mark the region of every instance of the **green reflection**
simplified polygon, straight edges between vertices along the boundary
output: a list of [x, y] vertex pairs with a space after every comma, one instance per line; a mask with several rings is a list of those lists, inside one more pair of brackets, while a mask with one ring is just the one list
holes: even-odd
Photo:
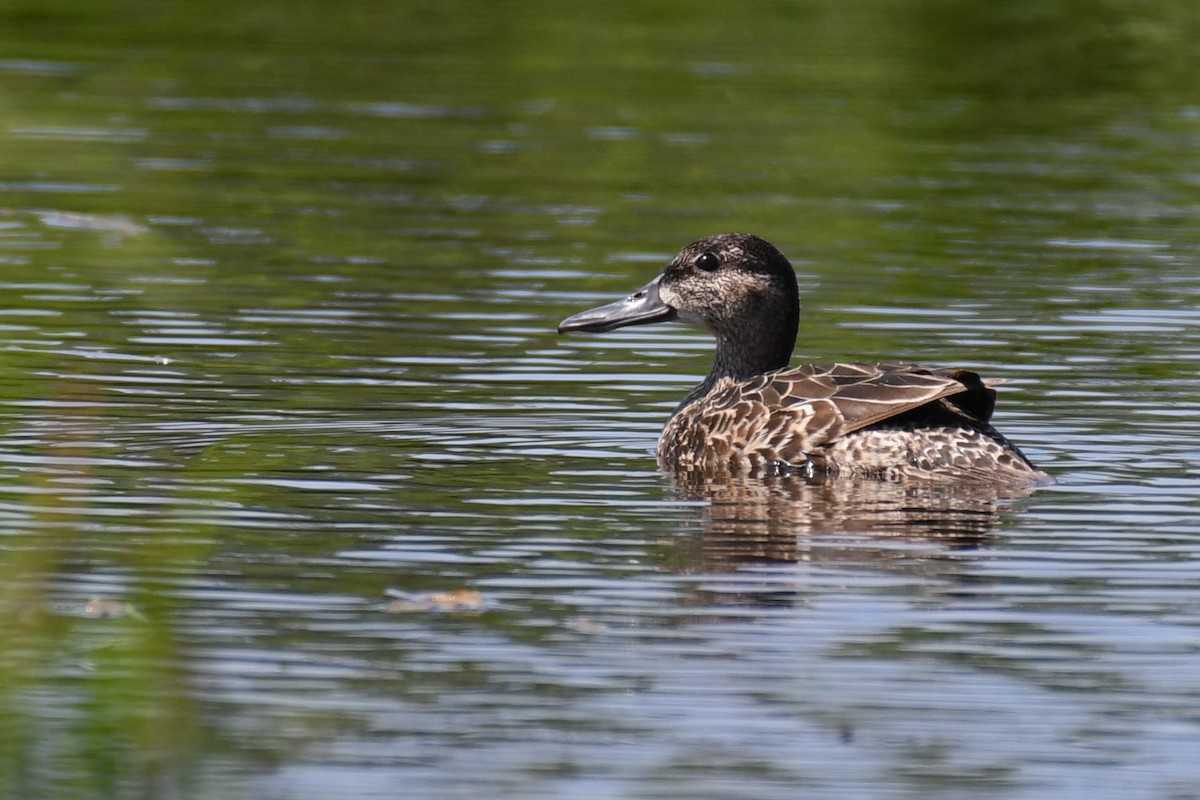
[[[7, 797], [57, 797], [192, 796], [194, 765], [206, 739], [184, 648], [177, 628], [180, 605], [166, 590], [174, 582], [163, 573], [194, 572], [202, 566], [208, 547], [199, 530], [175, 531], [164, 520], [151, 518], [136, 525], [104, 525], [91, 515], [105, 498], [95, 493], [62, 491], [72, 471], [56, 469], [57, 476], [26, 485], [28, 500], [19, 517], [9, 512], [0, 560], [0, 641], [0, 712], [6, 721], [6, 733], [0, 737], [0, 795]], [[82, 597], [63, 586], [92, 577], [100, 588], [96, 596]], [[87, 456], [87, 445], [57, 451]], [[113, 597], [112, 590], [122, 584], [126, 589]]]

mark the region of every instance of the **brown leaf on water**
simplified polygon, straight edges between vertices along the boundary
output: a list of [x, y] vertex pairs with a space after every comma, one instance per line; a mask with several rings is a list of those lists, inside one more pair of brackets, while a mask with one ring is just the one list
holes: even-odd
[[84, 614], [88, 616], [105, 619], [129, 616], [139, 619], [144, 619], [143, 615], [130, 603], [110, 598], [95, 597], [88, 600], [83, 607]]
[[393, 597], [386, 609], [390, 613], [427, 612], [464, 612], [481, 610], [485, 604], [485, 598], [480, 591], [461, 588], [445, 592], [419, 595], [409, 595], [391, 590], [387, 593]]
[[429, 599], [438, 607], [452, 609], [481, 609], [484, 604], [484, 597], [480, 591], [466, 589], [458, 589], [448, 592], [431, 595]]
[[592, 635], [597, 635], [604, 634], [609, 632], [609, 626], [604, 623], [585, 617], [573, 617], [566, 621], [567, 626], [581, 633]]

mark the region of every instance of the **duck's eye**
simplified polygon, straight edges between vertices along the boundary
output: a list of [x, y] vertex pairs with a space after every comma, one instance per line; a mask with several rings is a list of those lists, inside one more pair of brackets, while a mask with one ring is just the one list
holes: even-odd
[[714, 253], [706, 251], [698, 256], [695, 261], [695, 266], [703, 270], [711, 272], [716, 270], [721, 265], [721, 259]]

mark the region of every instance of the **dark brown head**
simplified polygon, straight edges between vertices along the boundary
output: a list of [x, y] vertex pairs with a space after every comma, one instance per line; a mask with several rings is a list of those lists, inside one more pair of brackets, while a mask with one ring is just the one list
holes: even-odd
[[567, 318], [557, 327], [560, 333], [571, 331], [606, 331], [627, 326], [674, 320], [693, 324], [708, 330], [719, 342], [711, 378], [726, 376], [741, 379], [786, 366], [795, 343], [799, 314], [799, 298], [794, 270], [785, 256], [771, 244], [753, 235], [732, 233], [713, 235], [690, 244], [677, 254], [661, 275], [627, 298]]

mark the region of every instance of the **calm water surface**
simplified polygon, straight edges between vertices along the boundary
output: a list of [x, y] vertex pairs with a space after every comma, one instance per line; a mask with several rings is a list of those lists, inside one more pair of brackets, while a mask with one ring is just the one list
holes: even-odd
[[[780, 4], [610, 3], [585, 11], [472, 3], [26, 3], [0, 8], [0, 572], [0, 797], [549, 798], [1200, 798], [1200, 309], [1200, 99], [1195, 88], [1197, 13], [1188, 1], [1135, 7], [1025, 1], [972, 10], [941, 2]], [[651, 451], [664, 418], [709, 366], [705, 336], [676, 326], [558, 338], [559, 318], [642, 285], [686, 241], [720, 230], [751, 230], [779, 244], [799, 269], [805, 307], [797, 360], [903, 359], [966, 366], [1005, 380], [996, 422], [1059, 482], [1018, 499], [889, 485], [814, 487], [784, 480], [679, 486], [656, 470]]]

